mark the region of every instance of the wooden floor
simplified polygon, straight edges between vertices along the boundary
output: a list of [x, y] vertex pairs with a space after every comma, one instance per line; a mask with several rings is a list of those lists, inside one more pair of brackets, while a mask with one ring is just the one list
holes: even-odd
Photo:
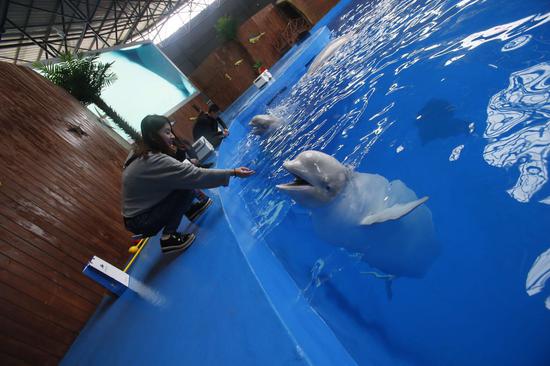
[[2, 166], [0, 173], [0, 364], [57, 364], [91, 315], [102, 298], [104, 291], [80, 272], [91, 256], [95, 255], [120, 266], [128, 259], [129, 233], [122, 227], [120, 208], [121, 165], [128, 151], [113, 139], [86, 109], [64, 91], [54, 86], [29, 69], [0, 62], [0, 159]]

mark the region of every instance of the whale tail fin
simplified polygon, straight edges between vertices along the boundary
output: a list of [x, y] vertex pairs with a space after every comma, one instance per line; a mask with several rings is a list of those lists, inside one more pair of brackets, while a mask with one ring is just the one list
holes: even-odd
[[422, 198], [405, 204], [396, 204], [381, 211], [374, 214], [369, 215], [365, 217], [361, 220], [360, 225], [370, 225], [384, 222], [390, 220], [395, 220], [400, 218], [408, 214], [421, 205], [426, 202], [430, 197], [426, 196]]

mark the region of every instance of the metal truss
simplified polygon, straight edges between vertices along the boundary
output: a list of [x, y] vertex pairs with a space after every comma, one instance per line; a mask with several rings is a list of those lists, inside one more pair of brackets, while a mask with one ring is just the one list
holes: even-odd
[[60, 52], [73, 51], [93, 51], [147, 39], [159, 41], [165, 26], [172, 16], [183, 18], [195, 15], [211, 4], [214, 0], [0, 0], [0, 60], [17, 63], [25, 63], [59, 56]]

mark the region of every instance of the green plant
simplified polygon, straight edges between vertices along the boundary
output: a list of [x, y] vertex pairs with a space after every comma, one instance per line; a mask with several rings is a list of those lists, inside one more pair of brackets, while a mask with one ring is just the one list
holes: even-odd
[[258, 60], [256, 60], [252, 67], [256, 70], [257, 70], [262, 66], [262, 62]]
[[221, 16], [217, 21], [215, 25], [216, 32], [220, 38], [225, 41], [235, 40], [237, 36], [237, 23], [235, 19], [230, 16]]
[[113, 63], [103, 63], [97, 62], [98, 55], [86, 57], [81, 53], [74, 54], [67, 52], [60, 55], [60, 63], [55, 63], [46, 64], [41, 62], [37, 62], [33, 65], [42, 73], [44, 77], [67, 91], [84, 105], [94, 104], [109, 116], [117, 126], [118, 126], [131, 138], [135, 141], [139, 141], [141, 137], [139, 133], [126, 121], [111, 108], [101, 97], [102, 90], [107, 86], [112, 84], [116, 79], [116, 75], [109, 71]]

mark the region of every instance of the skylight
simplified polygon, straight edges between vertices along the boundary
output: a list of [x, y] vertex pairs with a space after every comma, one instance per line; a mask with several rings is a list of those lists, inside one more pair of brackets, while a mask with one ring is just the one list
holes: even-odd
[[192, 19], [214, 2], [218, 1], [220, 0], [192, 0], [187, 2], [178, 9], [169, 17], [152, 28], [136, 40], [150, 40], [157, 44], [163, 41], [185, 25]]

